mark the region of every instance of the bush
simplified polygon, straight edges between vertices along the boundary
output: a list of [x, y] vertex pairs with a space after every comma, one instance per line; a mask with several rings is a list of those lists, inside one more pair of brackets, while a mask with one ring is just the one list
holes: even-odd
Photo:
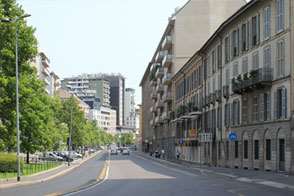
[[[0, 172], [17, 172], [17, 159], [16, 154], [8, 153], [0, 153]], [[22, 169], [23, 167], [23, 160], [20, 160], [20, 165]]]

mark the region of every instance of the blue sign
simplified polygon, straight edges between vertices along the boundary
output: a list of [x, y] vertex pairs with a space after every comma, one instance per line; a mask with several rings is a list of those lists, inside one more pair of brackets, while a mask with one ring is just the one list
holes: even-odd
[[182, 138], [179, 139], [179, 144], [181, 144], [181, 146], [184, 142]]
[[228, 136], [229, 140], [232, 141], [236, 141], [237, 139], [237, 134], [234, 132], [230, 132]]

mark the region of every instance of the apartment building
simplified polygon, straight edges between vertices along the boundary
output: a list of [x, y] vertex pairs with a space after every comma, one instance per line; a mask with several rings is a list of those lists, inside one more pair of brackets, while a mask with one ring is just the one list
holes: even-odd
[[113, 134], [113, 135], [116, 134], [116, 110], [114, 110], [108, 107], [101, 106], [99, 109], [94, 109], [90, 110], [89, 115], [88, 114], [89, 119], [94, 120], [97, 124], [97, 126], [101, 128], [108, 133]]
[[135, 131], [136, 127], [136, 120], [135, 95], [135, 89], [130, 88], [126, 88], [125, 91], [124, 108], [124, 119], [125, 125], [126, 127], [131, 129], [131, 130]]
[[145, 151], [154, 150], [157, 148], [164, 148], [168, 156], [174, 157], [175, 149], [169, 147], [174, 146], [175, 128], [170, 122], [170, 112], [172, 112], [172, 87], [171, 79], [174, 74], [178, 72], [181, 68], [215, 31], [220, 24], [243, 5], [246, 3], [242, 0], [190, 0], [181, 8], [175, 11], [169, 19], [168, 23], [156, 50], [145, 72], [140, 85], [142, 88], [143, 128], [143, 142]]
[[44, 52], [39, 52], [37, 56], [35, 58], [33, 63], [32, 61], [32, 66], [36, 68], [37, 74], [39, 79], [43, 81], [44, 83], [45, 90], [48, 95], [53, 96], [55, 93], [60, 87], [60, 78], [55, 73], [51, 71], [50, 60], [46, 55]]
[[110, 107], [110, 83], [107, 79], [102, 78], [100, 74], [85, 74], [77, 76], [76, 76], [63, 79], [61, 83], [62, 83], [62, 88], [65, 89], [69, 90], [70, 92], [75, 94], [81, 99], [88, 104], [91, 108], [92, 109], [96, 109], [102, 106], [106, 107]]
[[74, 94], [67, 90], [60, 88], [56, 91], [56, 96], [60, 97], [62, 101], [64, 101], [70, 99], [72, 97], [76, 100], [80, 109], [84, 114], [85, 118], [89, 119], [90, 109], [89, 105], [84, 102], [78, 97]]
[[[208, 40], [203, 46], [177, 74], [172, 80], [175, 94], [175, 117], [173, 121], [176, 122], [179, 149], [183, 154], [182, 159], [218, 166], [249, 169], [294, 172], [294, 161], [292, 153], [294, 152], [293, 139], [293, 99], [292, 95], [293, 75], [293, 21], [293, 0], [252, 0], [227, 19]], [[188, 142], [191, 131], [193, 139], [196, 131], [196, 142]], [[201, 75], [196, 74], [198, 68]]]

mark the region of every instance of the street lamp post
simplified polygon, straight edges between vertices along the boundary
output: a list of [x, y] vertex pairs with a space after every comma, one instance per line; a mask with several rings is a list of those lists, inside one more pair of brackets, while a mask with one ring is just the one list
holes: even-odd
[[3, 18], [5, 19], [0, 19], [0, 22], [10, 23], [14, 23], [16, 25], [15, 40], [15, 63], [16, 73], [15, 71], [16, 79], [16, 120], [17, 138], [17, 181], [20, 181], [20, 175], [21, 177], [20, 170], [20, 135], [19, 116], [19, 83], [18, 58], [18, 21], [25, 18], [32, 16], [28, 14], [25, 14], [25, 15], [11, 19]]

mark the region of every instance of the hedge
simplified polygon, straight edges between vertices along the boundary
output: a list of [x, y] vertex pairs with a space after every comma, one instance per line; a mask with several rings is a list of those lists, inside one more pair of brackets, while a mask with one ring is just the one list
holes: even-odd
[[[17, 159], [16, 154], [10, 153], [0, 153], [0, 172], [17, 172]], [[21, 168], [23, 168], [23, 164], [24, 164], [22, 159], [20, 160]]]

